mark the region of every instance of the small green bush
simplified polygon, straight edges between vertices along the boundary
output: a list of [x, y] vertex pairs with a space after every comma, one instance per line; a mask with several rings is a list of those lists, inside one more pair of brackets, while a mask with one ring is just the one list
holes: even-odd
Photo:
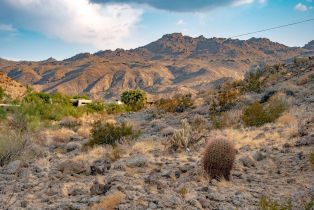
[[293, 59], [295, 65], [300, 65], [306, 63], [309, 59], [306, 57], [295, 57], [294, 60]]
[[95, 122], [91, 131], [91, 138], [89, 144], [90, 146], [97, 144], [105, 144], [114, 145], [124, 138], [133, 139], [137, 138], [140, 134], [140, 131], [137, 131], [133, 130], [132, 126], [127, 125], [126, 123], [122, 123], [119, 125], [117, 125], [109, 123], [102, 123], [101, 121], [97, 121], [96, 124]]
[[94, 102], [90, 104], [88, 104], [86, 105], [87, 109], [91, 112], [100, 112], [104, 111], [105, 107], [105, 105], [101, 102]]
[[216, 113], [226, 111], [230, 109], [232, 107], [238, 102], [241, 95], [241, 93], [239, 89], [235, 88], [230, 89], [228, 88], [229, 89], [224, 89], [218, 92], [211, 97], [210, 104], [210, 110], [214, 113]]
[[173, 98], [167, 99], [161, 99], [156, 103], [157, 107], [159, 110], [163, 110], [167, 112], [184, 112], [187, 108], [191, 108], [193, 106], [193, 102], [190, 94], [186, 95], [178, 95]]
[[257, 93], [261, 92], [263, 86], [263, 82], [262, 73], [260, 70], [255, 71], [257, 72], [250, 72], [247, 77], [243, 80], [242, 85], [242, 91], [245, 92], [257, 92]]
[[130, 109], [127, 105], [123, 104], [109, 103], [108, 103], [104, 105], [104, 107], [107, 113], [110, 114], [116, 114], [120, 113], [129, 112], [130, 110]]
[[278, 118], [280, 117], [283, 112], [287, 109], [287, 105], [282, 100], [276, 99], [278, 100], [272, 100], [267, 104], [262, 104], [257, 101], [245, 108], [242, 117], [243, 122], [248, 126], [261, 126], [267, 123], [273, 122]]
[[6, 119], [7, 115], [7, 113], [4, 108], [0, 107], [0, 120]]
[[260, 205], [261, 210], [291, 210], [292, 208], [290, 200], [287, 204], [279, 204], [276, 202], [272, 201], [268, 199], [264, 196], [263, 195], [260, 199], [259, 205]]
[[26, 136], [16, 131], [10, 130], [11, 129], [5, 130], [1, 129], [0, 142], [0, 166], [3, 166], [19, 157], [22, 153], [24, 149], [27, 142], [27, 140]]
[[145, 107], [145, 106], [147, 102], [147, 97], [145, 92], [139, 89], [135, 89], [137, 90], [130, 90], [126, 91], [121, 94], [121, 101], [130, 107], [132, 111], [137, 111]]
[[5, 91], [1, 86], [0, 89], [0, 102], [5, 98], [6, 94], [5, 95]]
[[312, 151], [311, 152], [309, 156], [310, 162], [313, 168], [314, 168], [314, 150]]
[[90, 97], [87, 95], [83, 95], [85, 94], [81, 95], [76, 95], [71, 98], [74, 99], [83, 99], [90, 100]]

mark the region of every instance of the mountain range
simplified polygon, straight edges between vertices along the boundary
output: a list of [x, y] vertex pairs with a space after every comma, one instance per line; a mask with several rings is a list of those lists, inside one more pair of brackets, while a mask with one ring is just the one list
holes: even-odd
[[52, 92], [56, 91], [72, 95], [79, 94], [88, 94], [95, 98], [117, 98], [123, 90], [129, 89], [140, 88], [146, 91], [152, 96], [168, 96], [179, 93], [193, 93], [209, 86], [213, 81], [223, 78], [230, 78], [240, 79], [250, 70], [266, 64], [272, 64], [288, 60], [298, 56], [308, 56], [314, 54], [314, 40], [303, 47], [290, 47], [262, 38], [253, 38], [245, 40], [218, 38], [206, 38], [202, 36], [194, 38], [177, 33], [165, 35], [160, 39], [145, 46], [129, 50], [118, 49], [114, 51], [108, 50], [97, 52], [93, 54], [87, 53], [82, 53], [61, 61], [50, 58], [46, 60], [37, 62], [31, 61], [11, 61], [0, 59], [0, 72], [24, 85], [28, 85], [39, 91]]

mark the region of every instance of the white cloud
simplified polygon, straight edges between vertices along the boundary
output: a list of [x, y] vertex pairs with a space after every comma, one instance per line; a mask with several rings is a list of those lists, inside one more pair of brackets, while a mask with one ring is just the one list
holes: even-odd
[[0, 23], [0, 31], [6, 32], [13, 33], [17, 32], [17, 29], [15, 28], [10, 24], [6, 24]]
[[[23, 28], [40, 32], [50, 37], [61, 39], [68, 42], [92, 45], [97, 49], [124, 47], [132, 47], [126, 43], [123, 43], [123, 40], [128, 37], [139, 20], [142, 13], [141, 9], [136, 9], [126, 4], [112, 5], [103, 5], [95, 3], [90, 3], [89, 0], [7, 0], [3, 0], [0, 4], [4, 4], [5, 8], [11, 10], [13, 14], [10, 18], [11, 21], [16, 22], [17, 26]], [[10, 26], [2, 27], [10, 30]]]
[[254, 0], [234, 0], [233, 5], [238, 6], [248, 4], [250, 4], [254, 2]]
[[295, 7], [296, 10], [302, 12], [304, 12], [308, 10], [309, 8], [305, 5], [301, 3], [298, 3]]
[[181, 25], [186, 25], [186, 22], [183, 20], [181, 19], [177, 21], [176, 24], [176, 25], [183, 26]]
[[259, 0], [259, 3], [262, 4], [266, 4], [267, 2], [267, 0]]

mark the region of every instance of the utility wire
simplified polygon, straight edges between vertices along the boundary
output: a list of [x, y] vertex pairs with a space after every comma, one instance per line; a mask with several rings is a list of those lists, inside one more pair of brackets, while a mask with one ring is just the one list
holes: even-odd
[[268, 28], [252, 32], [241, 34], [235, 36], [229, 37], [231, 39], [244, 36], [253, 34], [263, 32], [272, 30], [286, 27], [299, 24], [307, 22], [314, 21], [314, 18], [310, 19], [309, 19], [297, 22], [291, 23], [285, 25], [275, 26], [277, 27]]

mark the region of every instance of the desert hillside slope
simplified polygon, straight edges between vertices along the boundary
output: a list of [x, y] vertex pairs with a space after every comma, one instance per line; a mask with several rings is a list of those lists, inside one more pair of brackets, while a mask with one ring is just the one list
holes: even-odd
[[[23, 126], [26, 143], [20, 153], [9, 153], [9, 157], [3, 157], [7, 161], [0, 165], [0, 209], [67, 209], [138, 210], [153, 209], [260, 210], [277, 209], [306, 210], [313, 209], [314, 203], [314, 105], [314, 57], [307, 59], [300, 59], [290, 63], [264, 67], [256, 76], [248, 76], [242, 83], [234, 82], [226, 82], [206, 91], [199, 92], [193, 100], [193, 105], [183, 110], [170, 111], [164, 106], [154, 106], [135, 112], [116, 114], [101, 113], [84, 116], [77, 119], [67, 117], [60, 122], [54, 121], [52, 127], [45, 127], [32, 133]], [[236, 152], [234, 164], [228, 181], [210, 178], [203, 169], [203, 155], [206, 141], [226, 139], [235, 145]], [[115, 145], [89, 145], [92, 139], [91, 130], [97, 120], [104, 122], [117, 124], [126, 123], [141, 131], [137, 139], [122, 139]], [[1, 140], [11, 139], [10, 143], [16, 142], [17, 133], [10, 133], [5, 125], [0, 123]], [[189, 144], [185, 148], [173, 139], [182, 139]], [[213, 105], [213, 98], [220, 100], [219, 106]], [[20, 123], [7, 125], [16, 129]], [[7, 121], [14, 121], [14, 112]], [[15, 144], [10, 144], [10, 148], [16, 148]], [[239, 92], [238, 87], [245, 90]], [[225, 163], [219, 159], [220, 164]]]
[[26, 87], [25, 87], [19, 83], [13, 80], [7, 76], [0, 72], [0, 89], [1, 87], [4, 91], [5, 89], [5, 94], [9, 97], [13, 99], [19, 98], [23, 96], [26, 92]]
[[130, 50], [118, 49], [114, 51], [100, 51], [94, 54], [83, 53], [62, 61], [57, 61], [52, 58], [39, 62], [11, 62], [4, 60], [0, 60], [0, 71], [17, 81], [25, 85], [31, 85], [36, 89], [41, 91], [52, 92], [56, 91], [68, 94], [86, 93], [95, 97], [108, 98], [118, 96], [123, 90], [128, 89], [140, 88], [148, 92], [159, 96], [172, 94], [178, 92], [194, 92], [208, 86], [210, 82], [225, 77], [230, 77], [240, 79], [250, 69], [266, 63], [270, 64], [289, 59], [296, 56], [312, 54], [314, 49], [310, 43], [303, 48], [290, 47], [262, 38], [252, 38], [246, 41], [220, 38], [206, 38], [202, 36], [195, 38], [184, 36], [179, 33], [165, 35], [160, 39], [145, 46]]

